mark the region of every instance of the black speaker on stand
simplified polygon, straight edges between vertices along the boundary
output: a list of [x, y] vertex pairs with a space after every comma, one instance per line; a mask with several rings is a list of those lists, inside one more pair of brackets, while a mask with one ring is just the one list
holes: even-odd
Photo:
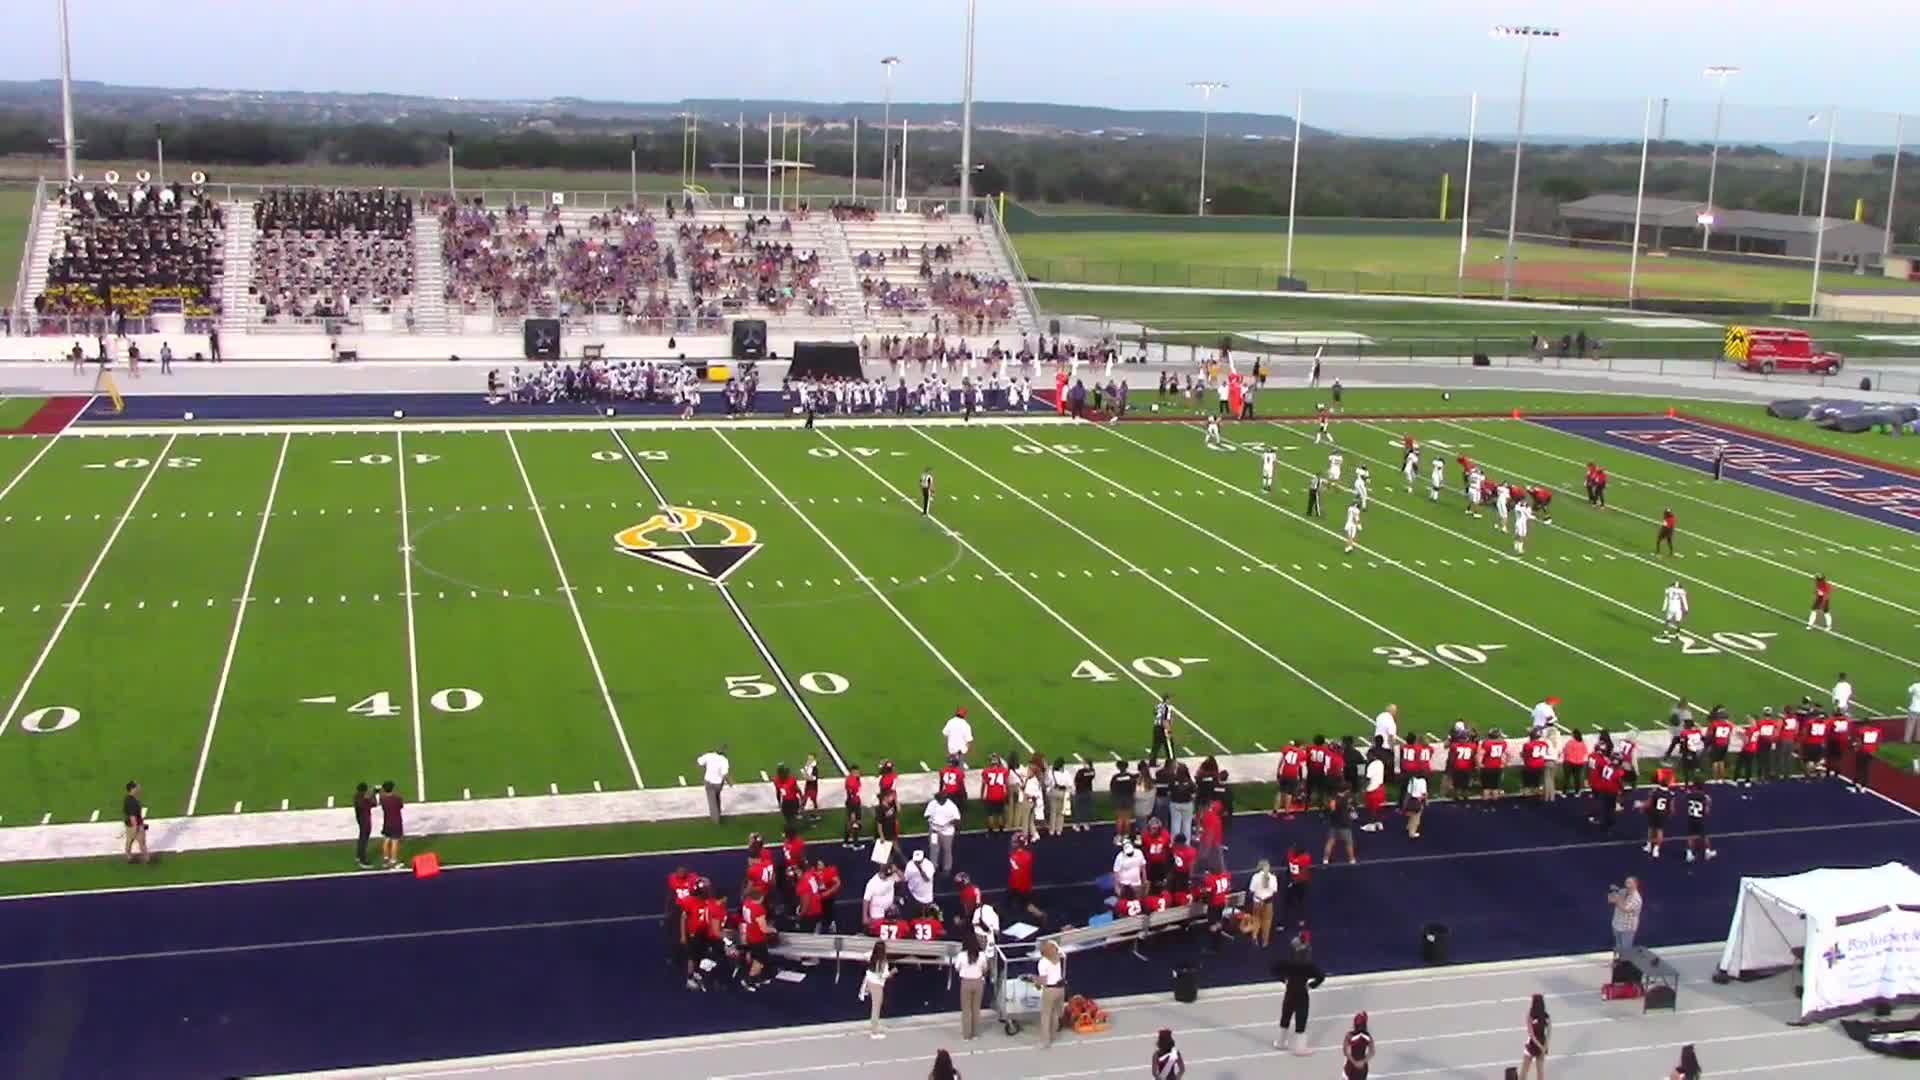
[[561, 354], [561, 325], [558, 319], [544, 318], [527, 318], [523, 325], [523, 345], [525, 357], [529, 359], [558, 359]]
[[768, 341], [767, 324], [764, 320], [752, 319], [739, 319], [732, 322], [732, 358], [739, 360], [758, 360], [766, 358]]

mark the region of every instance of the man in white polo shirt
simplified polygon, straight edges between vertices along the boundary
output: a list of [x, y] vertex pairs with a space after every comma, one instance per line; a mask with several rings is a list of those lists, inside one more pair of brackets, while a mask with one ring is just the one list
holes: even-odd
[[1909, 701], [1907, 709], [1907, 721], [1905, 733], [1905, 741], [1910, 742], [1920, 741], [1920, 681], [1916, 681], [1908, 687]]
[[928, 854], [935, 869], [940, 872], [951, 874], [953, 869], [954, 846], [958, 823], [961, 819], [961, 810], [945, 792], [938, 792], [926, 807], [925, 818], [929, 831]]
[[862, 910], [865, 924], [869, 925], [886, 920], [896, 901], [898, 869], [891, 864], [880, 868], [868, 882], [863, 893]]
[[1397, 704], [1390, 704], [1373, 720], [1373, 735], [1377, 738], [1384, 738], [1386, 747], [1393, 748], [1397, 743]]
[[903, 875], [909, 894], [922, 911], [934, 904], [934, 886], [935, 870], [925, 851], [915, 851], [905, 870]]
[[947, 756], [960, 758], [963, 765], [973, 740], [973, 733], [967, 718], [967, 709], [963, 706], [956, 709], [955, 713], [945, 724], [942, 729]]
[[722, 822], [721, 789], [730, 783], [730, 764], [725, 752], [727, 747], [723, 744], [700, 756], [696, 761], [703, 773], [703, 781], [711, 823], [718, 824]]

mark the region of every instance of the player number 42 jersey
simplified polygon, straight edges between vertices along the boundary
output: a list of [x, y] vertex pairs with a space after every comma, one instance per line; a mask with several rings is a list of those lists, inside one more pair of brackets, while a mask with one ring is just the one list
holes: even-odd
[[1687, 609], [1687, 596], [1684, 588], [1674, 585], [1667, 588], [1664, 592], [1663, 607], [1668, 612], [1684, 613]]

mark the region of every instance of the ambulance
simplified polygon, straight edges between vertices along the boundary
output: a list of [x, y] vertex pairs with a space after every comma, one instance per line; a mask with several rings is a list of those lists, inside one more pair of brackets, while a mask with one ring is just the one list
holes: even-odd
[[1776, 371], [1828, 375], [1838, 373], [1845, 359], [1841, 354], [1819, 349], [1806, 330], [1733, 325], [1726, 329], [1723, 356], [1745, 370], [1769, 375]]

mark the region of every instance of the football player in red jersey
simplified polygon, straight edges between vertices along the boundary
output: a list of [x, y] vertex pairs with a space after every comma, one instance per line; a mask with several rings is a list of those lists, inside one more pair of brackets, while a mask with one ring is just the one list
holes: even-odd
[[1660, 553], [1661, 546], [1664, 544], [1669, 555], [1674, 554], [1674, 537], [1677, 519], [1671, 508], [1667, 508], [1663, 512], [1660, 526], [1654, 546], [1654, 554]]
[[1316, 735], [1312, 744], [1306, 748], [1306, 801], [1309, 808], [1323, 804], [1330, 789], [1330, 769], [1332, 753], [1326, 742], [1324, 735]]
[[1596, 504], [1601, 508], [1607, 508], [1606, 495], [1606, 490], [1608, 483], [1608, 474], [1604, 467], [1595, 469], [1594, 490]]
[[1496, 727], [1480, 744], [1480, 755], [1482, 797], [1487, 800], [1504, 796], [1503, 779], [1508, 750], [1507, 742]]
[[1727, 762], [1733, 740], [1734, 726], [1727, 711], [1722, 707], [1717, 705], [1710, 711], [1706, 735], [1712, 776], [1715, 781], [1727, 780]]
[[785, 764], [779, 764], [776, 769], [772, 782], [777, 803], [786, 827], [791, 828], [796, 825], [801, 806], [802, 790], [799, 782]]
[[1541, 522], [1550, 524], [1552, 520], [1549, 509], [1552, 498], [1552, 492], [1544, 486], [1535, 485], [1531, 490], [1530, 495], [1535, 514]]
[[1291, 739], [1280, 753], [1276, 774], [1278, 786], [1274, 811], [1274, 816], [1290, 813], [1299, 808], [1301, 780], [1305, 758], [1297, 740]]
[[749, 835], [747, 852], [748, 858], [742, 893], [758, 887], [765, 894], [770, 894], [775, 887], [777, 878], [773, 851], [766, 846], [759, 833]]
[[1855, 740], [1854, 779], [1856, 786], [1856, 793], [1867, 785], [1872, 761], [1876, 755], [1882, 739], [1882, 731], [1878, 724], [1871, 721], [1863, 721], [1855, 727]]
[[1371, 1062], [1375, 1055], [1375, 1042], [1369, 1031], [1369, 1019], [1366, 1011], [1355, 1014], [1352, 1028], [1345, 1036], [1342, 1044], [1343, 1064], [1343, 1080], [1367, 1080]]
[[1147, 881], [1154, 890], [1164, 888], [1170, 874], [1172, 845], [1172, 838], [1158, 817], [1149, 817], [1139, 845], [1146, 860]]
[[768, 946], [775, 933], [768, 917], [765, 897], [756, 891], [749, 891], [743, 898], [741, 908], [741, 946], [744, 957], [744, 970], [741, 977], [742, 988], [756, 992], [768, 967]]
[[1307, 903], [1312, 877], [1312, 861], [1310, 853], [1301, 845], [1292, 845], [1289, 850], [1286, 861], [1286, 874], [1282, 906], [1283, 929], [1303, 924], [1307, 918]]
[[1815, 576], [1812, 606], [1805, 629], [1815, 629], [1816, 619], [1822, 619], [1826, 630], [1830, 631], [1834, 628], [1830, 608], [1831, 584], [1823, 574]]
[[1585, 476], [1585, 486], [1590, 505], [1599, 505], [1598, 484], [1599, 469], [1596, 462], [1590, 461], [1586, 464]]
[[700, 962], [708, 957], [711, 938], [707, 932], [708, 900], [711, 893], [711, 884], [704, 879], [698, 879], [690, 893], [678, 902], [681, 915], [678, 954], [684, 956], [689, 990], [706, 990], [706, 981]]
[[858, 764], [850, 763], [844, 780], [845, 800], [845, 822], [843, 834], [843, 842], [850, 846], [860, 842], [863, 830], [863, 811], [862, 790], [863, 782]]
[[993, 754], [980, 774], [981, 788], [981, 798], [985, 808], [985, 820], [987, 831], [993, 833], [1004, 831], [1010, 772], [999, 754]]

